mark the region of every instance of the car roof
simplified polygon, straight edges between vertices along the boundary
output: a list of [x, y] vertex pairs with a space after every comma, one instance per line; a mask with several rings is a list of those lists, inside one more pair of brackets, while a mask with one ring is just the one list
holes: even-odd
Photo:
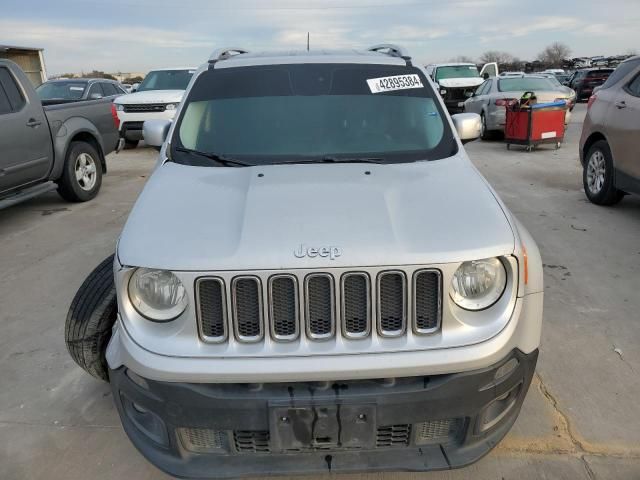
[[181, 70], [195, 70], [198, 68], [196, 67], [166, 67], [162, 68], [156, 68], [149, 70], [150, 72], [153, 71], [162, 71]]
[[305, 63], [350, 63], [396, 65], [406, 65], [406, 60], [400, 57], [372, 51], [351, 49], [345, 50], [333, 50], [323, 49], [308, 51], [304, 50], [272, 51], [245, 53], [232, 56], [215, 62], [215, 68], [226, 68], [246, 66]]
[[440, 63], [430, 64], [429, 66], [439, 67], [448, 66], [475, 66], [477, 65], [471, 62], [447, 62], [445, 63]]
[[115, 80], [102, 78], [58, 78], [60, 79], [56, 79], [48, 80], [48, 82], [56, 83], [61, 82], [77, 82], [81, 83], [83, 82], [85, 83], [98, 81], [103, 82], [119, 83]]

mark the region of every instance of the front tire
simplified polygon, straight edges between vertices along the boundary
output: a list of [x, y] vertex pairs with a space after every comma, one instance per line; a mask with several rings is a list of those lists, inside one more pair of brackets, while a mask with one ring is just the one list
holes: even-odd
[[105, 355], [117, 313], [117, 305], [113, 269], [114, 255], [111, 255], [96, 267], [85, 280], [75, 295], [68, 312], [65, 325], [65, 340], [67, 348], [74, 362], [91, 375], [100, 380], [108, 381], [108, 367]]
[[610, 148], [607, 142], [603, 140], [599, 140], [592, 145], [588, 150], [583, 168], [583, 185], [586, 196], [594, 204], [606, 206], [616, 204], [622, 200], [624, 193], [616, 188], [614, 178], [615, 174], [614, 170], [613, 159]]
[[71, 142], [67, 155], [63, 169], [62, 177], [58, 181], [58, 192], [64, 199], [73, 202], [84, 202], [93, 199], [98, 193], [100, 189], [102, 180], [102, 168], [99, 154], [92, 144], [81, 142]]

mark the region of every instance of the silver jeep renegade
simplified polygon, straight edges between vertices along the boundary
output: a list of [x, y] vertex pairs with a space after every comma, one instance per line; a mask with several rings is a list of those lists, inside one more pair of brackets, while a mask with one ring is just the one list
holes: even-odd
[[146, 121], [143, 133], [148, 144], [162, 147], [158, 164], [136, 203], [119, 240], [114, 263], [117, 316], [106, 353], [108, 375], [124, 428], [134, 445], [157, 467], [176, 476], [195, 478], [353, 471], [422, 471], [462, 467], [479, 459], [501, 440], [514, 423], [534, 373], [541, 331], [543, 296], [541, 259], [535, 242], [467, 158], [463, 144], [478, 137], [481, 119], [475, 114], [448, 115], [432, 81], [399, 46], [380, 45], [364, 51], [252, 53], [239, 49], [220, 49], [194, 74], [174, 121]]

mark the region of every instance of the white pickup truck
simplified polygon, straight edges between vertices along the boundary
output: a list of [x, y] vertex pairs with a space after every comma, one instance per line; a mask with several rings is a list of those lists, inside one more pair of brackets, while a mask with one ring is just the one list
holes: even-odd
[[542, 323], [543, 288], [542, 264], [536, 243], [472, 165], [462, 145], [480, 136], [480, 116], [468, 112], [450, 117], [426, 74], [400, 46], [380, 45], [363, 51], [250, 54], [241, 49], [221, 49], [197, 70], [174, 121], [145, 121], [145, 142], [161, 148], [159, 162], [129, 216], [115, 252], [89, 276], [72, 303], [67, 320], [66, 341], [73, 359], [94, 376], [109, 380], [125, 431], [142, 454], [164, 471], [183, 478], [214, 478], [319, 472], [422, 471], [463, 467], [481, 458], [502, 439], [516, 420], [535, 370]]
[[169, 120], [173, 118], [196, 68], [167, 68], [151, 71], [147, 74], [144, 80], [133, 93], [119, 97], [115, 102], [118, 117], [120, 121], [120, 135], [124, 140], [124, 148], [128, 149], [135, 148], [142, 139], [142, 128], [144, 120], [161, 119]]
[[460, 113], [464, 111], [464, 103], [476, 91], [477, 87], [483, 83], [486, 78], [498, 76], [498, 63], [486, 63], [479, 72], [477, 66], [472, 63], [462, 63], [456, 62], [451, 63], [431, 64], [426, 66], [426, 72], [438, 86], [441, 95], [450, 114]]

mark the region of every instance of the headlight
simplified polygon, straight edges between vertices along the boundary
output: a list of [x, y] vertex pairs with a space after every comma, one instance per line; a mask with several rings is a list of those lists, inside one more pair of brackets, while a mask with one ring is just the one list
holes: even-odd
[[166, 105], [165, 109], [169, 111], [172, 111], [177, 109], [178, 104], [172, 103]]
[[117, 112], [118, 111], [124, 111], [124, 105], [122, 104], [115, 104]]
[[498, 258], [489, 258], [480, 260], [465, 262], [459, 267], [453, 276], [450, 295], [452, 300], [460, 307], [467, 310], [482, 310], [491, 306], [499, 300], [505, 290], [507, 277], [504, 265]]
[[177, 317], [186, 309], [188, 302], [187, 293], [181, 281], [171, 271], [143, 268], [137, 268], [129, 280], [128, 290], [130, 301], [139, 313], [150, 320], [159, 321], [168, 321]]

